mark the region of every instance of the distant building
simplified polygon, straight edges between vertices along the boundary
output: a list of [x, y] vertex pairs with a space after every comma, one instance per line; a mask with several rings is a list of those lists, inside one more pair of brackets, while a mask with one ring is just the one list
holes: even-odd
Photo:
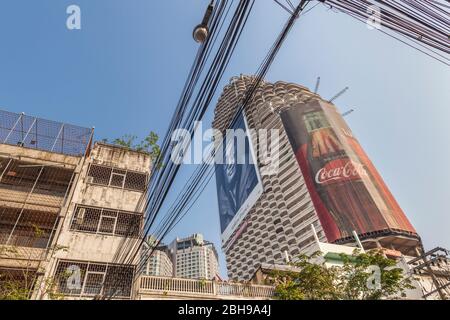
[[[159, 245], [153, 252], [150, 257], [144, 258], [145, 262], [145, 266], [143, 271], [143, 275], [150, 276], [173, 277], [173, 268], [172, 255], [168, 246], [164, 245]], [[147, 242], [143, 245], [144, 254], [150, 255], [147, 252], [149, 245]]]
[[195, 234], [191, 236], [183, 239], [178, 238], [173, 241], [170, 247], [174, 264], [174, 276], [178, 278], [205, 279], [209, 280], [215, 278], [219, 272], [218, 257], [217, 252], [213, 244], [204, 240], [202, 234]]

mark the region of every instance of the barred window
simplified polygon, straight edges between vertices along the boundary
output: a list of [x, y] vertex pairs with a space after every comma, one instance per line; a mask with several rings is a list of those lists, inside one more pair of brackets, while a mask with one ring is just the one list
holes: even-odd
[[131, 237], [140, 235], [139, 234], [142, 218], [142, 214], [122, 211], [99, 208], [81, 206], [77, 206], [72, 220], [70, 229], [74, 231], [78, 231], [91, 233], [106, 234], [120, 236], [126, 236]]
[[112, 168], [104, 167], [103, 166], [91, 165], [89, 169], [89, 171], [88, 176], [93, 178], [92, 182], [96, 184], [109, 185], [110, 177], [112, 172]]
[[92, 178], [91, 183], [97, 184], [119, 188], [130, 189], [128, 190], [144, 191], [146, 187], [147, 181], [147, 174], [125, 170], [107, 167], [96, 165], [91, 165], [89, 169], [88, 176]]
[[70, 296], [90, 296], [92, 297], [102, 295], [115, 298], [130, 298], [134, 272], [134, 266], [129, 266], [117, 265], [98, 263], [70, 261], [59, 261], [55, 275], [56, 288], [59, 293]]
[[113, 169], [111, 179], [110, 185], [116, 187], [118, 187], [123, 188], [124, 186], [125, 179], [127, 172], [123, 170]]
[[147, 177], [145, 174], [133, 172], [127, 172], [126, 178], [125, 181], [125, 187], [126, 189], [139, 190], [145, 190], [147, 182]]

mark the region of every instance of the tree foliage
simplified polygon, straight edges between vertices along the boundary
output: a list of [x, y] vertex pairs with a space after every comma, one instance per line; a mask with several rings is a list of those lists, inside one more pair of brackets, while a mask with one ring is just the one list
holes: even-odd
[[[45, 270], [41, 267], [37, 270], [31, 267], [32, 263], [32, 250], [29, 250], [29, 255], [24, 262], [26, 262], [25, 267], [16, 271], [15, 273], [3, 271], [0, 271], [0, 300], [26, 300], [30, 299], [35, 289], [39, 284], [37, 283], [38, 277], [38, 273], [44, 273]], [[58, 292], [57, 287], [57, 281], [52, 277], [50, 277], [42, 280], [41, 287], [43, 295], [47, 295], [51, 300], [60, 300], [64, 299], [64, 295]], [[19, 254], [19, 247], [15, 246], [0, 246], [0, 255], [13, 256]], [[44, 231], [36, 225], [32, 224], [30, 225], [34, 230], [34, 241], [37, 241], [44, 236]], [[61, 246], [55, 246], [50, 248], [52, 254], [61, 250], [66, 250], [66, 248]]]
[[411, 279], [405, 277], [401, 268], [396, 267], [396, 261], [385, 257], [380, 251], [373, 251], [366, 253], [355, 252], [352, 256], [341, 255], [342, 266], [326, 266], [325, 261], [318, 252], [311, 256], [302, 255], [292, 266], [292, 271], [275, 271], [270, 274], [270, 282], [275, 285], [276, 298], [282, 300], [377, 300], [385, 298], [398, 298], [405, 295], [405, 290], [412, 289]]
[[[143, 152], [147, 152], [151, 154], [153, 160], [156, 160], [160, 154], [160, 147], [158, 144], [159, 136], [155, 132], [151, 131], [143, 140], [138, 143], [137, 141], [138, 137], [134, 135], [127, 134], [119, 138], [114, 139], [111, 143], [115, 145], [126, 147], [134, 150]], [[108, 139], [103, 139], [102, 142], [108, 143]]]

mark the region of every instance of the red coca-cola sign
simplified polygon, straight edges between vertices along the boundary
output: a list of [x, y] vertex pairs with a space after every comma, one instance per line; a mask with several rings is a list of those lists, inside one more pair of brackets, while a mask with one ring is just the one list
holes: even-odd
[[368, 177], [368, 174], [363, 164], [354, 162], [354, 161], [347, 159], [337, 159], [329, 162], [321, 169], [316, 173], [315, 178], [315, 182], [318, 184], [329, 184], [349, 181], [350, 180], [359, 180], [364, 177]]
[[329, 242], [333, 242], [350, 237], [354, 231], [361, 235], [388, 230], [403, 231], [416, 234], [414, 229], [388, 189], [383, 180], [369, 159], [334, 105], [319, 100], [305, 104], [301, 103], [281, 113], [283, 123], [300, 167], [313, 203]]

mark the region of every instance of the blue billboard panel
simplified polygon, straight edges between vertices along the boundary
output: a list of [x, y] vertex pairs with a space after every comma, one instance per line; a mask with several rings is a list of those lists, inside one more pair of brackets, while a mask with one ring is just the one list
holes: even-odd
[[263, 189], [254, 154], [253, 146], [249, 136], [248, 129], [244, 115], [241, 113], [231, 130], [227, 132], [227, 136], [224, 140], [222, 145], [224, 157], [223, 164], [217, 162], [215, 167], [218, 201], [223, 245], [227, 242], [230, 237], [238, 228], [252, 207], [262, 194]]

